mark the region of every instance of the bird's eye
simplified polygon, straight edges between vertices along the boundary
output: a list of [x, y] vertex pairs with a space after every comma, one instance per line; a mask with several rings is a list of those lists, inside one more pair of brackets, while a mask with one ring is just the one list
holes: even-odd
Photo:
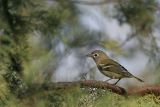
[[94, 57], [97, 57], [99, 55], [96, 53], [95, 52]]

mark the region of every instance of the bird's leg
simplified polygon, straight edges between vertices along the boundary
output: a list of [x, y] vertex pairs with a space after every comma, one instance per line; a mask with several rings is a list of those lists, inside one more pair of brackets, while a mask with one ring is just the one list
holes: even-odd
[[113, 78], [108, 78], [110, 79], [105, 80], [105, 82], [107, 82]]
[[114, 85], [116, 85], [121, 79], [122, 78], [118, 79], [119, 80], [115, 82]]

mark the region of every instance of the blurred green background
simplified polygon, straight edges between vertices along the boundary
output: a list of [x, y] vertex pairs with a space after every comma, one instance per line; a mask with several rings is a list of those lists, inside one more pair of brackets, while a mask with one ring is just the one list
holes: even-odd
[[48, 84], [55, 82], [77, 81], [87, 79], [101, 80], [103, 81], [108, 78], [99, 73], [92, 59], [88, 59], [84, 56], [95, 49], [100, 49], [106, 52], [115, 60], [119, 62], [133, 74], [141, 78], [146, 82], [143, 84], [131, 79], [122, 79], [118, 85], [126, 88], [131, 87], [136, 87], [146, 85], [154, 85], [159, 84], [160, 80], [160, 29], [160, 0], [78, 0], [0, 0], [0, 81], [0, 106], [5, 107], [114, 107], [152, 107], [158, 106], [159, 102], [159, 97], [152, 95], [148, 95], [136, 98], [132, 96], [127, 99], [111, 92], [98, 89], [81, 89], [78, 87], [70, 88], [66, 90], [53, 90], [47, 91], [39, 88], [39, 86], [43, 87], [43, 84]]

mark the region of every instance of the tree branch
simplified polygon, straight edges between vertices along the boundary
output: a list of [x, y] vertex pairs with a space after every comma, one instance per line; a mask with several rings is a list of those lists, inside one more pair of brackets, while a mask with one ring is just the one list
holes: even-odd
[[[69, 0], [71, 1], [67, 1], [75, 4], [88, 5], [104, 5], [108, 3], [114, 2], [118, 2], [120, 0], [107, 0], [93, 1], [79, 0]], [[58, 2], [58, 0], [51, 0], [49, 1], [54, 1]]]
[[160, 86], [146, 86], [138, 88], [134, 88], [132, 89], [126, 90], [123, 88], [116, 85], [113, 85], [102, 81], [90, 80], [86, 80], [84, 81], [68, 82], [62, 82], [52, 83], [45, 85], [42, 86], [44, 90], [50, 90], [61, 89], [65, 89], [70, 88], [76, 86], [80, 86], [80, 88], [95, 88], [107, 90], [111, 90], [112, 92], [123, 96], [130, 95], [134, 95], [143, 96], [147, 94], [149, 94], [160, 95]]
[[143, 86], [145, 87], [135, 88], [128, 90], [128, 95], [138, 95], [143, 96], [149, 94], [153, 94], [157, 96], [159, 96], [160, 94], [160, 86]]
[[102, 5], [113, 2], [118, 1], [116, 0], [109, 0], [97, 1], [99, 2], [95, 1], [92, 2], [83, 0], [82, 1], [80, 0], [71, 0], [71, 2], [79, 4], [88, 5]]
[[13, 22], [13, 18], [9, 11], [8, 2], [8, 0], [2, 0], [1, 3], [2, 1], [1, 7], [2, 5], [2, 10], [4, 11], [2, 11], [5, 19], [6, 19], [7, 22], [9, 27], [10, 27], [10, 29], [12, 32], [13, 34], [15, 31], [15, 30]]
[[[87, 5], [105, 5], [109, 3], [117, 3], [122, 1], [120, 0], [104, 0], [96, 1], [92, 1], [78, 0], [70, 0], [67, 2], [75, 3], [73, 4]], [[159, 4], [156, 8], [159, 12], [160, 10], [160, 6]], [[59, 0], [51, 0], [49, 1], [54, 1], [59, 2]]]

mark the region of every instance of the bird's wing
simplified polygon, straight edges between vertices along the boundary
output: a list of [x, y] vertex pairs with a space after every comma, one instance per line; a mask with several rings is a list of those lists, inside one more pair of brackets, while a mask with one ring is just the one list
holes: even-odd
[[121, 65], [115, 61], [111, 59], [108, 59], [104, 61], [106, 63], [101, 62], [103, 63], [99, 64], [98, 68], [104, 71], [117, 73], [118, 74], [123, 75], [128, 77], [132, 76], [132, 74], [128, 72], [128, 70]]

